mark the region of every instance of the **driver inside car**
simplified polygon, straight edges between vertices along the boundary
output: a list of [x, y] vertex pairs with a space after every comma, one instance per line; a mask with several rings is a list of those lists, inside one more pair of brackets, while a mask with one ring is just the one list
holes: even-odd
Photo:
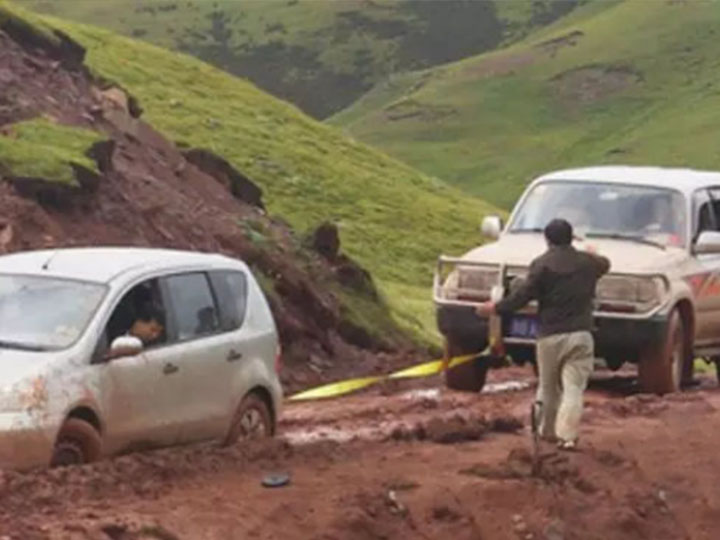
[[677, 209], [674, 201], [667, 197], [661, 196], [654, 196], [641, 199], [636, 206], [636, 212], [642, 221], [641, 229], [645, 236], [657, 238], [667, 245], [682, 245], [682, 236], [680, 232], [682, 225], [682, 211]]
[[148, 347], [158, 343], [162, 340], [164, 329], [160, 313], [150, 303], [146, 303], [138, 309], [137, 317], [128, 331], [128, 335], [139, 338], [143, 343], [143, 347]]

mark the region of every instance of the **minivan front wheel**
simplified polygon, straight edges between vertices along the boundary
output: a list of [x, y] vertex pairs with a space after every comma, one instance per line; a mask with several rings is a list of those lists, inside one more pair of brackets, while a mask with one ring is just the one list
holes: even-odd
[[51, 467], [59, 467], [83, 464], [93, 462], [100, 458], [102, 447], [102, 439], [95, 427], [83, 420], [76, 418], [69, 418], [64, 423], [57, 437], [50, 464]]
[[238, 441], [261, 439], [271, 437], [274, 432], [274, 426], [271, 413], [268, 405], [257, 393], [251, 393], [244, 398], [240, 404], [234, 416], [228, 435], [224, 441], [224, 445], [230, 445], [234, 444]]

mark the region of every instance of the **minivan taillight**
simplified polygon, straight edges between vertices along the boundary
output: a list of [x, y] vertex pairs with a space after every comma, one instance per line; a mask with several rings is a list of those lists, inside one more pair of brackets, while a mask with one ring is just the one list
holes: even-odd
[[277, 347], [276, 353], [275, 366], [275, 372], [279, 375], [282, 368], [282, 348], [279, 344]]

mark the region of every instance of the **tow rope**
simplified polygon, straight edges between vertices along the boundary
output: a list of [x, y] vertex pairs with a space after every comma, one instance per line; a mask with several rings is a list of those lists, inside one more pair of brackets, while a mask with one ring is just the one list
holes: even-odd
[[487, 355], [490, 348], [489, 346], [485, 351], [446, 359], [435, 360], [407, 368], [385, 375], [373, 376], [350, 379], [320, 386], [298, 393], [287, 398], [288, 401], [298, 401], [320, 399], [335, 397], [347, 394], [387, 380], [426, 377], [438, 374], [474, 359]]

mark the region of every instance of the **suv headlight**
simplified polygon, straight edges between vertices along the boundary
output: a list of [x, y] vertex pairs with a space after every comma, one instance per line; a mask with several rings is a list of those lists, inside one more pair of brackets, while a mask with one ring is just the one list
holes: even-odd
[[498, 283], [499, 275], [499, 268], [491, 266], [474, 266], [458, 264], [444, 279], [441, 277], [444, 298], [456, 300], [484, 301], [489, 299], [491, 290]]
[[597, 286], [596, 295], [597, 300], [600, 304], [600, 309], [610, 311], [647, 312], [661, 304], [667, 292], [666, 282], [660, 277], [638, 276], [611, 276], [602, 277]]
[[499, 271], [498, 267], [466, 266], [458, 265], [454, 271], [449, 275], [445, 283], [446, 294], [460, 300], [483, 301], [490, 299], [490, 293], [493, 287], [498, 284], [499, 275]]

